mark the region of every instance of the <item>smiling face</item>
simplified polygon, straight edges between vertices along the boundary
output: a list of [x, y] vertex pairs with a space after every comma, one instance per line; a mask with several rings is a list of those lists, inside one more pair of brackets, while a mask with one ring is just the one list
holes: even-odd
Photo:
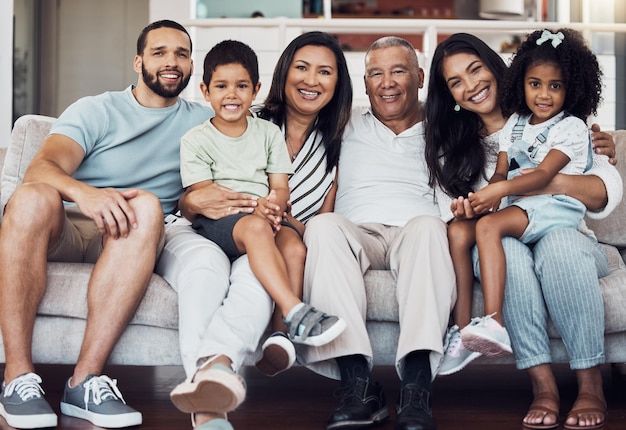
[[365, 71], [365, 80], [366, 92], [369, 97], [372, 110], [378, 119], [397, 133], [405, 130], [421, 120], [421, 113], [419, 107], [418, 90], [423, 87], [423, 71], [405, 47], [400, 45], [370, 50], [366, 58]]
[[215, 117], [210, 120], [216, 128], [226, 135], [233, 137], [240, 136], [246, 128], [248, 111], [257, 94], [260, 87], [260, 82], [254, 87], [249, 72], [240, 64], [233, 63], [216, 66], [208, 86], [202, 82], [201, 87], [205, 100], [209, 102], [215, 113]]
[[337, 62], [334, 54], [328, 47], [309, 45], [298, 49], [295, 53], [287, 74], [285, 86], [285, 95], [288, 109], [297, 112], [302, 115], [315, 116], [331, 101], [334, 95], [338, 80]]
[[565, 101], [566, 93], [566, 89], [563, 80], [561, 70], [558, 66], [552, 63], [541, 63], [530, 66], [526, 71], [524, 78], [524, 90], [526, 103], [532, 114], [530, 121], [531, 124], [537, 124], [550, 119], [557, 115], [562, 109]]
[[487, 116], [492, 114], [499, 109], [497, 98], [497, 82], [495, 77], [489, 69], [477, 55], [468, 53], [458, 53], [449, 56], [444, 59], [442, 65], [442, 69], [443, 77], [452, 96], [455, 101], [461, 108], [476, 113], [480, 116]]
[[189, 37], [182, 31], [166, 27], [161, 27], [148, 32], [146, 38], [146, 45], [142, 54], [135, 57], [134, 67], [136, 71], [141, 72], [142, 82], [156, 95], [167, 99], [176, 98], [188, 84], [193, 68], [190, 49], [191, 49]]

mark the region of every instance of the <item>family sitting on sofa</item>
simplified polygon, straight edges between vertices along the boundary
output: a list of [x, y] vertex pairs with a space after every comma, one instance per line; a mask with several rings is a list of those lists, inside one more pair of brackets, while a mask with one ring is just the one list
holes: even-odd
[[[13, 428], [56, 427], [57, 416], [45, 399], [32, 359], [32, 339], [36, 313], [45, 291], [47, 261], [94, 262], [88, 288], [88, 316], [80, 353], [61, 400], [61, 413], [112, 428], [140, 425], [143, 415], [126, 404], [115, 381], [102, 373], [108, 358], [141, 301], [153, 271], [162, 276], [178, 294], [180, 350], [187, 378], [170, 393], [174, 405], [191, 416], [195, 429], [233, 429], [226, 416], [245, 400], [246, 386], [237, 372], [263, 337], [269, 325], [277, 331], [265, 340], [257, 367], [271, 376], [294, 365], [296, 341], [301, 363], [318, 373], [341, 380], [342, 398], [328, 420], [328, 429], [369, 427], [390, 417], [382, 388], [371, 376], [373, 350], [366, 326], [365, 271], [390, 268], [395, 278], [400, 330], [395, 362], [400, 381], [396, 429], [435, 429], [431, 408], [433, 378], [457, 371], [482, 354], [489, 355], [490, 343], [511, 344], [518, 368], [529, 370], [534, 399], [521, 423], [528, 428], [556, 428], [559, 424], [559, 395], [552, 369], [545, 315], [547, 311], [569, 346], [570, 367], [578, 374], [579, 393], [563, 425], [578, 430], [602, 427], [606, 409], [599, 366], [604, 362], [603, 305], [598, 279], [608, 273], [607, 257], [591, 232], [569, 227], [546, 231], [534, 241], [534, 254], [517, 230], [502, 233], [507, 265], [499, 268], [500, 286], [484, 296], [503, 305], [502, 311], [469, 321], [467, 292], [455, 287], [488, 275], [475, 250], [454, 268], [449, 246], [453, 224], [469, 223], [500, 205], [492, 203], [485, 210], [473, 202], [473, 193], [487, 184], [500, 160], [507, 117], [524, 117], [521, 138], [534, 158], [537, 145], [542, 153], [532, 169], [505, 183], [526, 183], [546, 170], [551, 176], [528, 193], [569, 196], [596, 218], [607, 216], [621, 199], [622, 181], [614, 166], [615, 146], [611, 135], [594, 128], [589, 141], [585, 126], [580, 151], [568, 151], [564, 135], [579, 112], [563, 120], [561, 112], [586, 101], [587, 114], [595, 111], [600, 96], [597, 63], [575, 31], [535, 31], [521, 47], [533, 52], [522, 68], [508, 69], [499, 55], [474, 36], [456, 33], [440, 45], [434, 53], [425, 107], [417, 98], [425, 79], [414, 49], [404, 38], [384, 37], [373, 43], [365, 55], [365, 81], [370, 107], [352, 109], [352, 87], [346, 61], [334, 36], [319, 32], [305, 33], [293, 40], [278, 59], [269, 93], [261, 106], [248, 109], [258, 90], [258, 69], [236, 54], [226, 61], [205, 64], [202, 90], [211, 107], [179, 98], [193, 71], [191, 38], [184, 27], [170, 20], [153, 22], [140, 33], [133, 65], [139, 81], [125, 90], [79, 99], [61, 114], [5, 207], [0, 230], [0, 322], [6, 359], [0, 413]], [[266, 269], [240, 239], [247, 213], [267, 220], [260, 228], [275, 234], [272, 252], [303, 241], [302, 253], [274, 255], [277, 271], [286, 275], [292, 291], [277, 288], [271, 276], [253, 276]], [[187, 161], [208, 170], [197, 186], [182, 189], [180, 145], [189, 130], [201, 130], [200, 137], [220, 136]], [[240, 151], [255, 117], [271, 122], [281, 136], [280, 144], [264, 146], [265, 166], [246, 158], [251, 150]], [[502, 110], [500, 93], [510, 72], [523, 70], [524, 82], [516, 82], [528, 112]], [[256, 198], [227, 186], [244, 163], [256, 169], [237, 179], [263, 185]], [[220, 236], [221, 247], [199, 234], [191, 224], [201, 217]], [[275, 310], [271, 297], [279, 292], [303, 297], [301, 303]], [[575, 156], [591, 163], [574, 176], [558, 173]], [[563, 56], [590, 69], [568, 70], [559, 59]], [[283, 184], [288, 172], [288, 193], [270, 191], [269, 184]], [[466, 324], [476, 342], [464, 342], [459, 327]], [[498, 202], [519, 188], [493, 193]], [[214, 153], [222, 163], [214, 176]], [[236, 163], [224, 164], [234, 152]], [[234, 250], [228, 258], [222, 247]]]

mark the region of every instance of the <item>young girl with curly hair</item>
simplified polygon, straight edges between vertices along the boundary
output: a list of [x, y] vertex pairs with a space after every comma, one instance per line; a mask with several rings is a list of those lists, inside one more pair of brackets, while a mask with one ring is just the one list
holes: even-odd
[[[604, 343], [604, 309], [599, 279], [609, 273], [607, 255], [595, 238], [584, 234], [579, 228], [556, 229], [532, 244], [525, 244], [515, 237], [506, 237], [502, 242], [507, 257], [506, 298], [503, 309], [504, 324], [509, 332], [517, 368], [527, 372], [532, 389], [532, 401], [522, 420], [523, 428], [552, 429], [561, 425], [559, 418], [560, 401], [559, 388], [551, 365], [553, 358], [548, 331], [549, 320], [558, 328], [564, 343], [568, 345], [567, 357], [578, 382], [578, 394], [562, 425], [574, 428], [598, 428], [604, 424], [606, 408], [600, 365], [605, 362]], [[435, 190], [443, 219], [447, 222], [450, 250], [458, 249], [469, 258], [467, 250], [475, 243], [473, 228], [466, 248], [454, 241], [464, 239], [452, 231], [476, 216], [467, 199], [468, 194], [484, 187], [495, 170], [499, 138], [507, 118], [502, 113], [499, 93], [506, 73], [506, 65], [498, 54], [476, 36], [457, 32], [439, 44], [432, 57], [425, 111], [426, 158], [432, 186]], [[594, 167], [579, 175], [557, 174], [546, 188], [532, 192], [536, 194], [568, 194], [587, 205], [587, 217], [605, 218], [621, 200], [622, 180], [614, 166], [615, 146], [610, 134], [600, 131], [597, 124], [593, 124]], [[477, 251], [473, 249], [468, 270], [457, 269], [457, 299], [446, 339], [445, 357], [437, 374], [450, 375], [462, 369], [480, 354], [464, 348], [459, 331], [471, 322], [474, 276], [481, 281]], [[460, 277], [463, 271], [470, 275], [467, 279]]]
[[475, 220], [461, 223], [470, 236], [474, 234], [478, 250], [486, 316], [473, 319], [471, 323], [461, 330], [461, 338], [466, 349], [488, 355], [503, 355], [512, 353], [508, 334], [502, 323], [502, 310], [506, 271], [505, 254], [501, 242], [503, 237], [515, 237], [528, 244], [535, 242], [552, 230], [564, 228], [578, 228], [586, 209], [581, 201], [565, 195], [532, 194], [550, 182], [557, 173], [579, 175], [590, 167], [592, 150], [586, 118], [596, 110], [601, 99], [601, 71], [596, 58], [577, 31], [562, 29], [556, 32], [541, 30], [531, 33], [518, 50], [500, 88], [503, 114], [509, 117], [499, 137], [499, 151], [496, 169], [487, 186], [467, 196], [474, 212], [485, 215]]

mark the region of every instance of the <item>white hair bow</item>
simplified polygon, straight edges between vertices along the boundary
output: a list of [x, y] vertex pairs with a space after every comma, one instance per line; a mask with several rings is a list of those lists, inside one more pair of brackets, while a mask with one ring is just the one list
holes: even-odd
[[565, 37], [563, 33], [559, 31], [558, 33], [553, 33], [548, 30], [544, 30], [540, 38], [536, 40], [537, 45], [541, 45], [547, 41], [551, 41], [552, 46], [556, 49], [559, 44], [561, 44]]

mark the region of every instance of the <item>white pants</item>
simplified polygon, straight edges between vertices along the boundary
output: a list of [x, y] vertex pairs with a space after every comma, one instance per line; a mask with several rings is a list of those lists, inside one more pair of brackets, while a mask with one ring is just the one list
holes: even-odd
[[188, 377], [194, 374], [197, 368], [198, 359], [219, 354], [228, 355], [236, 369], [240, 368], [247, 355], [255, 352], [260, 339], [267, 327], [273, 310], [273, 302], [265, 290], [252, 273], [245, 255], [236, 260], [232, 265], [219, 247], [195, 232], [187, 220], [180, 218], [165, 228], [165, 246], [156, 267], [156, 271], [177, 291], [179, 300], [179, 334], [181, 355], [185, 371]]
[[447, 241], [446, 225], [440, 219], [429, 216], [421, 216], [410, 219], [404, 227], [392, 227], [379, 224], [366, 224], [356, 225], [338, 214], [326, 213], [317, 216], [310, 220], [305, 231], [305, 243], [308, 249], [305, 268], [304, 301], [329, 314], [339, 316], [346, 320], [348, 326], [338, 338], [326, 345], [316, 348], [308, 347], [303, 349], [303, 359], [312, 370], [329, 377], [338, 378], [339, 374], [334, 358], [356, 354], [363, 355], [372, 363], [372, 350], [366, 327], [367, 302], [363, 276], [368, 269], [390, 269], [397, 283], [396, 295], [399, 306], [400, 335], [396, 355], [397, 374], [402, 375], [404, 359], [410, 352], [429, 349], [432, 373], [436, 372], [443, 350], [442, 340], [447, 327], [451, 310], [456, 299], [455, 278]]

